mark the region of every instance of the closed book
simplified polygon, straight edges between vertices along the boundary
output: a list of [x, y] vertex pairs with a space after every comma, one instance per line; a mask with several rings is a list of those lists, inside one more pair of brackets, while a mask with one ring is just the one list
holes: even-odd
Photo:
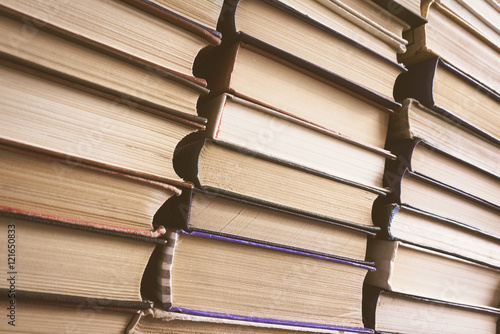
[[386, 190], [381, 188], [372, 188], [330, 175], [318, 172], [229, 144], [215, 140], [205, 139], [189, 142], [191, 138], [186, 138], [177, 149], [174, 158], [174, 167], [183, 178], [192, 182], [199, 188], [224, 192], [230, 194], [237, 194], [270, 205], [302, 212], [331, 220], [368, 227], [373, 227], [371, 215], [373, 203], [378, 196], [386, 194]]
[[417, 27], [428, 22], [421, 14], [420, 3], [422, 2], [419, 0], [372, 0], [381, 6], [404, 21], [408, 23], [412, 27]]
[[1, 206], [17, 210], [26, 211], [75, 222], [86, 222], [109, 226], [109, 229], [117, 228], [126, 228], [141, 234], [153, 232], [152, 221], [155, 213], [167, 199], [180, 194], [182, 189], [169, 184], [138, 177], [115, 170], [92, 165], [89, 161], [68, 155], [60, 155], [48, 150], [37, 150], [12, 142], [2, 141], [0, 165], [4, 172], [0, 174], [0, 184], [4, 190], [1, 193]]
[[152, 262], [157, 268], [157, 296], [166, 310], [188, 314], [210, 316], [267, 323], [359, 332], [364, 332], [361, 316], [361, 302], [363, 282], [367, 272], [373, 268], [369, 265], [304, 253], [257, 243], [198, 232], [177, 231], [170, 233], [167, 247], [159, 247], [157, 260]]
[[98, 165], [124, 171], [126, 173], [158, 181], [183, 184], [171, 165], [175, 147], [182, 138], [195, 131], [204, 128], [205, 125], [171, 113], [167, 110], [151, 108], [119, 99], [112, 95], [105, 95], [99, 90], [88, 90], [85, 86], [8, 61], [0, 61], [1, 83], [0, 95], [6, 102], [2, 105], [0, 114], [2, 138], [21, 143], [27, 146], [48, 150], [77, 159], [88, 160]]
[[[235, 4], [226, 2], [219, 26], [220, 30], [226, 38], [235, 38], [228, 36], [239, 34], [251, 36], [287, 54], [305, 61], [349, 80], [388, 99], [392, 99], [392, 88], [396, 77], [405, 69], [394, 60], [389, 59], [361, 44], [314, 20], [291, 7], [277, 1], [240, 0]], [[316, 42], [321, 39], [321, 43]]]
[[371, 239], [368, 244], [367, 258], [374, 260], [376, 264], [376, 270], [367, 274], [366, 283], [391, 291], [411, 294], [424, 297], [458, 303], [480, 306], [497, 307], [500, 302], [500, 269], [488, 266], [425, 248], [420, 246], [398, 241]]
[[391, 117], [388, 134], [388, 147], [396, 148], [406, 142], [423, 140], [439, 150], [457, 158], [490, 174], [497, 176], [499, 175], [499, 169], [500, 153], [498, 141], [490, 140], [487, 137], [483, 136], [472, 130], [462, 122], [458, 122], [423, 105], [418, 101], [414, 99], [405, 99], [401, 108]]
[[[386, 179], [396, 178], [396, 174], [402, 174], [406, 169], [432, 180], [462, 191], [482, 200], [490, 203], [496, 206], [500, 206], [500, 178], [496, 175], [482, 169], [440, 149], [440, 148], [420, 139], [402, 141], [398, 144], [391, 145], [391, 151], [399, 157], [396, 160], [387, 160], [387, 172]], [[485, 160], [491, 157], [484, 157]]]
[[[400, 60], [406, 65], [420, 62], [424, 60], [438, 56], [465, 73], [473, 77], [481, 83], [497, 92], [500, 91], [499, 71], [500, 65], [498, 36], [495, 40], [491, 40], [457, 15], [454, 11], [447, 7], [447, 1], [427, 0], [422, 2], [421, 13], [428, 21], [427, 23], [407, 31], [404, 35], [409, 41], [407, 52], [400, 56]], [[480, 54], [480, 61], [477, 60]]]
[[486, 334], [497, 333], [497, 322], [500, 316], [500, 310], [496, 308], [481, 307], [464, 304], [447, 302], [436, 299], [422, 297], [404, 293], [396, 293], [366, 285], [363, 304], [364, 310], [364, 317], [366, 326], [375, 329], [377, 333], [390, 334], [398, 334], [414, 333], [421, 334], [434, 333], [461, 334], [465, 332]]
[[500, 217], [500, 211], [498, 206], [483, 199], [472, 195], [462, 190], [455, 188], [412, 171], [406, 169], [399, 174], [387, 170], [386, 184], [393, 190], [386, 198], [388, 202], [393, 203], [403, 204], [449, 219], [454, 220], [473, 227], [486, 233], [500, 236], [500, 230], [498, 224]]
[[[222, 94], [199, 106], [199, 113], [208, 119], [206, 137], [222, 141], [318, 171], [338, 176], [362, 184], [375, 187], [382, 187], [383, 172], [386, 159], [393, 159], [397, 158], [391, 152], [383, 149], [383, 141], [388, 128], [383, 124], [371, 124], [367, 122], [352, 123], [354, 112], [340, 113], [336, 119], [338, 124], [336, 131], [320, 127], [305, 121], [230, 94]], [[366, 144], [343, 134], [355, 131], [365, 133], [372, 133], [380, 141], [381, 147]], [[345, 126], [341, 126], [341, 118], [345, 118]]]
[[[324, 128], [342, 133], [347, 136], [365, 143], [379, 147], [384, 147], [386, 134], [383, 130], [389, 120], [389, 117], [400, 105], [391, 99], [387, 99], [340, 77], [334, 73], [325, 71], [315, 66], [283, 53], [247, 35], [240, 35], [241, 40], [214, 49], [200, 56], [196, 66], [199, 75], [205, 77], [209, 83], [211, 92], [208, 96], [201, 97], [203, 102], [223, 93], [228, 93], [306, 121]], [[372, 128], [365, 131], [358, 128], [365, 125]]]
[[46, 26], [42, 26], [32, 37], [28, 38], [24, 34], [26, 17], [22, 15], [10, 15], [0, 11], [0, 25], [3, 32], [11, 37], [0, 42], [2, 57], [51, 74], [55, 77], [65, 78], [69, 82], [77, 82], [82, 86], [92, 88], [96, 94], [113, 96], [117, 102], [143, 106], [163, 111], [168, 114], [200, 123], [206, 122], [196, 115], [196, 104], [199, 96], [207, 93], [206, 82], [198, 78], [181, 75], [152, 64], [147, 64], [125, 57], [121, 57], [102, 49], [97, 48], [90, 43], [85, 43], [76, 36], [66, 36], [56, 29], [50, 29]]
[[[36, 32], [40, 27], [44, 28], [48, 27], [56, 29], [70, 36], [76, 36], [85, 42], [120, 56], [156, 66], [189, 77], [193, 76], [192, 67], [197, 54], [204, 48], [220, 44], [220, 38], [199, 26], [163, 8], [154, 8], [142, 1], [104, 1], [92, 0], [84, 3], [49, 1], [39, 2], [34, 4], [29, 1], [6, 1], [2, 3], [2, 10], [15, 15], [24, 15], [28, 26]], [[13, 41], [21, 44], [26, 36], [20, 36]]]
[[2, 290], [0, 298], [2, 305], [8, 305], [8, 311], [7, 319], [0, 324], [0, 330], [4, 333], [18, 333], [21, 328], [24, 332], [49, 334], [70, 331], [81, 331], [105, 334], [121, 334], [130, 323], [141, 311], [152, 307], [152, 303], [147, 301], [141, 302], [126, 302], [114, 300], [68, 296], [64, 295], [26, 291], [16, 291], [15, 298], [9, 299], [7, 291]]
[[348, 258], [354, 261], [365, 261], [367, 237], [374, 237], [376, 232], [344, 224], [266, 205], [234, 195], [229, 196], [217, 191], [208, 191], [197, 188], [193, 188], [188, 190], [184, 190], [180, 196], [170, 198], [155, 215], [154, 220], [155, 226], [163, 226], [169, 229], [182, 229], [186, 231], [199, 231], [278, 246], [282, 248], [288, 248], [326, 256]]
[[166, 311], [158, 307], [141, 312], [131, 324], [125, 333], [130, 334], [165, 334], [174, 332], [178, 334], [186, 334], [198, 331], [207, 334], [241, 334], [245, 333], [250, 334], [294, 334], [317, 333], [331, 334], [358, 333], [370, 333], [371, 331], [364, 329], [358, 331], [349, 329], [349, 331], [308, 327], [293, 325], [265, 323], [246, 320], [238, 320], [225, 318], [185, 314], [176, 312]]
[[135, 234], [126, 229], [112, 229], [96, 224], [75, 224], [71, 222], [46, 216], [31, 212], [22, 212], [0, 208], [0, 226], [5, 239], [4, 245], [8, 248], [8, 260], [6, 257], [6, 279], [2, 280], [0, 288], [8, 291], [9, 299], [17, 302], [18, 291], [31, 291], [38, 294], [45, 293], [74, 297], [82, 302], [94, 298], [112, 303], [116, 300], [118, 304], [144, 308], [142, 295], [140, 290], [142, 278], [147, 263], [156, 245], [166, 243], [162, 239]]
[[498, 92], [481, 83], [474, 78], [474, 73], [467, 74], [459, 70], [441, 58], [437, 57], [426, 61], [408, 66], [408, 71], [398, 77], [394, 91], [395, 100], [402, 101], [406, 98], [414, 98], [427, 107], [432, 109], [453, 121], [482, 135], [493, 141], [499, 141], [500, 135], [499, 127], [500, 123], [500, 117], [498, 113], [500, 106], [500, 96]]

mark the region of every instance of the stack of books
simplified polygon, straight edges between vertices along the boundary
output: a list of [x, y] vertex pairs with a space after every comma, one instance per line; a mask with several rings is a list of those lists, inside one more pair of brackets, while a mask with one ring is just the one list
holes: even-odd
[[398, 77], [395, 87], [395, 98], [404, 105], [391, 121], [388, 137], [388, 148], [398, 155], [398, 159], [386, 165], [385, 185], [392, 189], [391, 195], [377, 201], [374, 211], [375, 223], [383, 229], [378, 238], [369, 243], [368, 254], [376, 263], [377, 270], [367, 276], [365, 295], [365, 318], [367, 326], [381, 332], [414, 333], [495, 333], [500, 315], [500, 224], [500, 139], [499, 30], [500, 7], [494, 2], [422, 1], [422, 14], [429, 22], [405, 33], [413, 40], [401, 57], [409, 70]]
[[362, 320], [362, 291], [366, 274], [374, 270], [373, 263], [365, 260], [367, 240], [377, 229], [372, 220], [372, 207], [375, 199], [389, 195], [383, 185], [385, 160], [397, 157], [384, 148], [390, 115], [401, 106], [392, 98], [395, 79], [406, 69], [397, 62], [397, 54], [406, 51], [406, 42], [401, 36], [410, 26], [379, 5], [368, 1], [267, 1], [243, 0], [225, 2], [217, 28], [222, 34], [222, 45], [199, 55], [194, 74], [207, 80], [210, 93], [200, 100], [198, 113], [208, 119], [207, 129], [188, 136], [178, 145], [174, 157], [174, 168], [184, 180], [194, 183], [195, 188], [167, 201], [155, 216], [155, 225], [168, 227], [168, 244], [158, 248], [149, 264], [143, 291], [158, 300], [158, 307], [140, 317], [130, 333], [162, 333], [200, 330], [209, 333], [261, 332], [266, 333], [284, 332], [372, 333], [373, 329], [365, 327]]
[[[196, 106], [199, 96], [208, 93], [206, 81], [193, 75], [192, 66], [199, 50], [220, 44], [220, 34], [214, 29], [221, 3], [205, 1], [210, 11], [198, 7], [196, 12], [184, 6], [137, 1], [44, 1], [3, 1], [0, 7], [0, 23], [4, 38], [0, 44], [0, 94], [3, 101], [0, 113], [1, 191], [0, 215], [3, 250], [9, 252], [2, 263], [2, 317], [0, 332], [30, 332], [59, 333], [76, 330], [81, 332], [122, 333], [137, 312], [153, 307], [141, 294], [141, 282], [146, 265], [156, 245], [166, 243], [161, 237], [166, 231], [163, 227], [153, 228], [153, 216], [167, 199], [180, 195], [183, 189], [193, 187], [176, 175], [172, 162], [175, 147], [184, 136], [206, 127], [206, 119], [198, 116]], [[197, 23], [202, 16], [208, 20]]]

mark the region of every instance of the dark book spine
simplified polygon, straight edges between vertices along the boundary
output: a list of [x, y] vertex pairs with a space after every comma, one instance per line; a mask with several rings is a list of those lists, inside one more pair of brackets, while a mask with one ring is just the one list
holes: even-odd
[[394, 87], [393, 93], [395, 100], [402, 103], [407, 98], [412, 98], [418, 100], [419, 102], [427, 107], [432, 108], [435, 106], [433, 95], [433, 84], [435, 71], [439, 61], [439, 58], [433, 58], [428, 60], [408, 66], [407, 71], [400, 74], [397, 78]]
[[365, 327], [375, 330], [376, 324], [376, 309], [381, 289], [379, 288], [364, 284], [363, 288], [362, 303], [362, 316], [363, 322]]
[[393, 240], [394, 238], [391, 232], [391, 226], [393, 218], [398, 212], [400, 209], [400, 205], [393, 203], [387, 203], [383, 199], [379, 201], [378, 198], [373, 205], [372, 214], [372, 220], [375, 226], [382, 228], [377, 234], [378, 238]]
[[173, 230], [182, 229], [189, 230], [189, 224], [193, 189], [185, 189], [180, 196], [175, 196], [168, 199], [159, 209], [155, 214], [153, 220], [153, 226], [162, 226]]
[[174, 152], [173, 161], [173, 166], [176, 173], [186, 181], [193, 182], [196, 186], [201, 187], [198, 176], [198, 164], [199, 156], [205, 144], [205, 140], [197, 140], [200, 134], [196, 133], [192, 133], [181, 140], [178, 144]]

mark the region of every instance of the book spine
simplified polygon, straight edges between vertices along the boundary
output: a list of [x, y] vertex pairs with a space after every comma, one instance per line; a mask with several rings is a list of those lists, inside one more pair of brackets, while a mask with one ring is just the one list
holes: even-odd
[[166, 233], [167, 244], [156, 249], [158, 251], [157, 255], [158, 257], [156, 263], [156, 296], [163, 306], [166, 311], [172, 308], [171, 274], [172, 267], [175, 248], [177, 243], [178, 233], [170, 231]]
[[395, 100], [401, 102], [407, 98], [412, 98], [417, 100], [424, 105], [432, 109], [435, 105], [433, 94], [433, 82], [436, 68], [438, 64], [439, 58], [433, 58], [408, 66], [407, 71], [400, 74], [397, 78], [395, 82], [393, 93]]
[[394, 240], [396, 238], [392, 235], [391, 228], [392, 222], [394, 217], [400, 209], [400, 205], [393, 203], [387, 203], [383, 200], [379, 200], [377, 199], [373, 206], [372, 214], [372, 218], [374, 225], [380, 227], [381, 229], [376, 237], [390, 240]]
[[184, 190], [180, 196], [172, 197], [167, 200], [156, 212], [153, 219], [153, 226], [158, 227], [164, 226], [169, 229], [182, 229], [189, 230], [190, 226], [189, 225], [192, 199], [194, 188]]
[[197, 140], [199, 135], [198, 133], [193, 133], [192, 135], [188, 135], [180, 141], [175, 150], [173, 158], [173, 166], [176, 173], [183, 179], [194, 183], [196, 187], [201, 187], [201, 185], [198, 176], [198, 160], [206, 140]]

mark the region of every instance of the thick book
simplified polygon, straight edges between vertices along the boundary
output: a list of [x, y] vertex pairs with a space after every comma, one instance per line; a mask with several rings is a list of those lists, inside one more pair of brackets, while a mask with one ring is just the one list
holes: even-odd
[[144, 10], [154, 11], [157, 10], [166, 11], [184, 20], [186, 20], [195, 25], [199, 25], [203, 29], [216, 36], [221, 37], [221, 33], [216, 30], [218, 21], [224, 0], [185, 0], [181, 1], [175, 0], [123, 0], [126, 2]]
[[[500, 46], [497, 39], [492, 41], [468, 23], [460, 18], [457, 14], [446, 6], [446, 1], [428, 0], [422, 2], [422, 15], [429, 21], [425, 24], [407, 31], [404, 35], [410, 42], [407, 51], [398, 58], [406, 65], [420, 62], [424, 60], [438, 56], [486, 86], [497, 92], [500, 92], [500, 58], [498, 54]], [[479, 56], [482, 61], [477, 61]]]
[[316, 328], [282, 324], [277, 324], [243, 320], [228, 319], [228, 318], [193, 315], [166, 311], [158, 307], [154, 307], [139, 314], [126, 330], [125, 334], [169, 334], [174, 332], [178, 334], [186, 334], [196, 332], [208, 334], [303, 334], [310, 333], [341, 334], [350, 333], [354, 334], [371, 333], [371, 331], [364, 329], [358, 331], [349, 329], [349, 331], [342, 331], [331, 329]]
[[169, 184], [138, 177], [115, 170], [96, 166], [85, 160], [73, 156], [56, 154], [49, 150], [34, 149], [17, 143], [2, 140], [0, 147], [0, 164], [3, 171], [0, 175], [0, 184], [3, 190], [0, 196], [2, 206], [13, 210], [34, 212], [38, 214], [76, 222], [85, 222], [106, 225], [110, 228], [125, 228], [140, 234], [150, 234], [153, 230], [152, 223], [154, 214], [166, 200], [181, 193], [181, 188]]
[[236, 3], [228, 2], [224, 6], [218, 28], [229, 41], [241, 34], [251, 36], [262, 41], [271, 47], [278, 49], [292, 57], [296, 57], [349, 80], [388, 99], [392, 99], [392, 89], [397, 75], [404, 71], [404, 67], [399, 64], [394, 60], [389, 59], [363, 45], [312, 19], [308, 16], [279, 1], [269, 0], [264, 1], [252, 0], [241, 0]]
[[402, 108], [398, 110], [390, 120], [388, 136], [388, 147], [397, 147], [403, 143], [412, 140], [423, 140], [438, 149], [467, 163], [498, 177], [499, 175], [500, 147], [497, 141], [492, 141], [472, 131], [461, 122], [457, 122], [444, 115], [424, 106], [415, 99], [405, 99]]
[[500, 318], [500, 310], [496, 308], [480, 307], [464, 304], [446, 302], [438, 299], [426, 298], [404, 293], [395, 293], [367, 285], [364, 290], [363, 309], [363, 314], [366, 326], [381, 334], [421, 334], [436, 333], [459, 334], [468, 333], [487, 334], [498, 333], [497, 322]]
[[450, 119], [486, 137], [490, 140], [500, 142], [500, 116], [498, 112], [500, 108], [500, 94], [474, 79], [474, 73], [466, 74], [439, 57], [438, 57], [408, 66], [408, 71], [400, 75], [395, 83], [394, 96], [396, 100], [401, 101], [407, 98], [412, 98], [417, 100], [425, 106], [432, 109]]
[[220, 44], [220, 37], [205, 29], [161, 7], [153, 7], [142, 1], [107, 1], [91, 0], [83, 2], [73, 2], [61, 3], [55, 0], [33, 3], [29, 1], [3, 1], [0, 8], [4, 11], [25, 17], [26, 26], [35, 32], [41, 27], [45, 28], [56, 29], [65, 35], [76, 36], [86, 43], [90, 43], [95, 47], [106, 50], [119, 56], [155, 66], [187, 76], [193, 76], [192, 67], [196, 57], [202, 49]]
[[384, 180], [386, 185], [392, 190], [385, 198], [378, 199], [387, 203], [393, 203], [404, 204], [438, 216], [459, 222], [465, 224], [489, 234], [500, 236], [500, 209], [497, 205], [463, 191], [415, 172], [406, 169], [397, 172], [389, 170], [385, 171], [387, 176]]
[[0, 115], [0, 130], [3, 138], [30, 146], [69, 155], [77, 159], [90, 160], [102, 166], [123, 170], [126, 173], [164, 182], [178, 183], [182, 181], [173, 169], [172, 160], [175, 147], [182, 138], [191, 133], [204, 128], [204, 125], [173, 114], [165, 110], [143, 107], [112, 96], [103, 95], [102, 91], [88, 89], [84, 86], [73, 82], [0, 59], [0, 96], [4, 101]]
[[0, 28], [10, 37], [0, 42], [2, 57], [52, 74], [94, 89], [94, 91], [114, 96], [116, 100], [133, 105], [144, 105], [154, 109], [163, 110], [167, 113], [199, 123], [206, 121], [196, 116], [196, 104], [199, 96], [207, 93], [206, 81], [194, 77], [182, 76], [174, 72], [167, 71], [152, 64], [143, 64], [130, 59], [122, 58], [83, 42], [76, 36], [63, 36], [59, 31], [50, 29], [46, 26], [41, 26], [34, 35], [25, 36], [26, 18], [22, 16], [9, 15], [0, 11]]
[[117, 301], [123, 305], [142, 306], [141, 282], [148, 261], [156, 245], [165, 243], [164, 239], [133, 234], [126, 229], [112, 229], [96, 224], [76, 224], [31, 212], [14, 211], [1, 207], [0, 212], [0, 226], [8, 252], [5, 263], [5, 273], [7, 278], [0, 283], [0, 288], [7, 290], [11, 303], [17, 302], [18, 291], [31, 291], [35, 293], [49, 293], [74, 297], [82, 301], [93, 298], [102, 300]]
[[150, 263], [156, 266], [157, 273], [156, 294], [165, 310], [187, 314], [210, 316], [266, 323], [358, 332], [363, 332], [361, 308], [363, 282], [367, 272], [374, 268], [369, 265], [315, 255], [248, 241], [198, 232], [170, 231], [167, 245], [158, 248], [158, 258]]
[[184, 179], [194, 183], [199, 188], [234, 194], [259, 201], [265, 204], [305, 213], [349, 224], [368, 227], [373, 227], [371, 215], [373, 203], [377, 197], [387, 193], [387, 189], [369, 187], [330, 175], [316, 171], [226, 143], [211, 139], [192, 140], [188, 136], [178, 147], [174, 156], [174, 168]]
[[465, 304], [490, 307], [497, 307], [500, 302], [500, 269], [484, 265], [415, 245], [399, 241], [371, 239], [368, 244], [367, 257], [376, 262], [376, 271], [368, 273], [365, 283], [391, 291], [411, 294], [424, 297]]
[[[406, 49], [407, 41], [402, 38], [403, 31], [409, 29], [409, 25], [391, 11], [371, 1], [357, 0], [352, 0], [348, 1], [342, 0], [325, 1], [307, 0], [277, 0], [276, 2], [301, 14], [307, 18], [305, 21], [313, 25], [317, 23], [319, 29], [330, 29], [370, 49], [391, 60], [396, 61], [398, 53], [403, 53]], [[319, 44], [318, 48], [325, 47]], [[239, 13], [235, 19], [239, 19]]]
[[[413, 139], [411, 140], [403, 140], [397, 144], [393, 143], [390, 147], [392, 152], [399, 157], [394, 160], [388, 160], [386, 178], [389, 179], [395, 178], [407, 169], [413, 172], [426, 177], [440, 183], [465, 192], [477, 198], [479, 198], [500, 208], [500, 177], [482, 169], [440, 149], [440, 148], [420, 139]], [[484, 157], [485, 160], [491, 157]]]
[[4, 333], [18, 333], [22, 331], [26, 333], [39, 333], [44, 334], [63, 333], [69, 331], [76, 331], [107, 334], [122, 334], [123, 332], [141, 311], [146, 311], [152, 307], [152, 303], [147, 301], [141, 302], [126, 302], [115, 300], [69, 296], [65, 295], [45, 293], [40, 293], [29, 291], [17, 290], [14, 296], [10, 297], [8, 291], [1, 290], [0, 302], [6, 306], [6, 319], [0, 323], [0, 330]]
[[374, 224], [382, 229], [378, 237], [390, 240], [402, 241], [409, 244], [419, 245], [437, 251], [479, 263], [488, 266], [500, 268], [500, 260], [497, 255], [500, 251], [499, 236], [491, 234], [472, 226], [411, 207], [405, 204], [387, 203], [382, 204], [376, 203], [373, 210]]
[[[206, 136], [286, 161], [328, 174], [335, 175], [359, 183], [375, 187], [382, 187], [382, 181], [385, 163], [386, 159], [393, 159], [397, 158], [391, 152], [383, 149], [383, 141], [388, 128], [376, 122], [376, 118], [371, 115], [366, 115], [367, 122], [354, 122], [353, 112], [338, 115], [335, 119], [338, 123], [337, 131], [322, 128], [308, 122], [260, 105], [256, 103], [225, 93], [199, 106], [199, 113], [209, 120], [207, 125]], [[353, 132], [371, 133], [380, 138], [380, 147], [366, 144], [344, 135]], [[372, 120], [374, 124], [370, 124], [368, 119]]]
[[[331, 72], [327, 72], [313, 66], [308, 66], [282, 54], [259, 41], [245, 35], [240, 35], [243, 41], [232, 43], [216, 48], [200, 57], [197, 63], [197, 71], [209, 82], [211, 93], [208, 97], [202, 97], [203, 101], [226, 92], [304, 120], [321, 127], [339, 132], [356, 140], [379, 147], [383, 147], [386, 135], [385, 127], [390, 116], [400, 105], [339, 77]], [[358, 127], [366, 125], [374, 128], [370, 131], [358, 130]], [[340, 115], [350, 115], [346, 119]]]
[[153, 221], [155, 226], [163, 226], [169, 229], [182, 229], [186, 231], [199, 231], [278, 246], [321, 255], [351, 259], [357, 261], [365, 261], [367, 238], [375, 236], [375, 232], [339, 223], [335, 221], [322, 219], [266, 205], [233, 195], [229, 196], [217, 191], [208, 191], [196, 188], [184, 190], [180, 196], [170, 198], [156, 213]]

